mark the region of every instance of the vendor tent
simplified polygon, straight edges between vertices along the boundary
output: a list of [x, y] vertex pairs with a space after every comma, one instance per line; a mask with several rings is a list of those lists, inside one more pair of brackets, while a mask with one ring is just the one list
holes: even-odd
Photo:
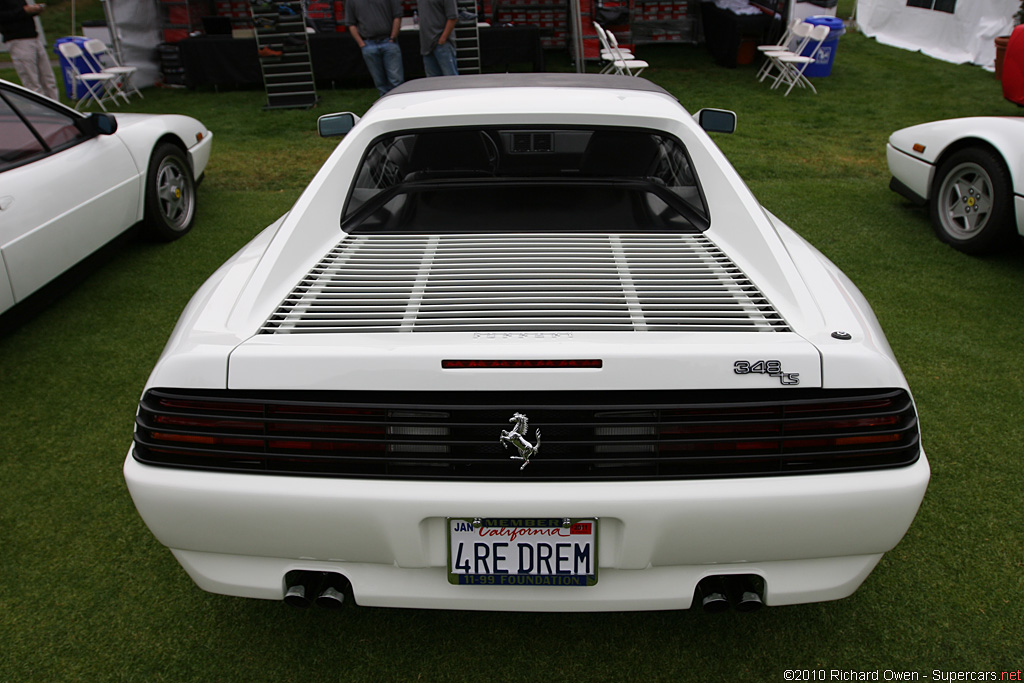
[[159, 6], [157, 2], [142, 0], [104, 0], [108, 26], [113, 34], [112, 40], [107, 41], [120, 53], [122, 62], [137, 67], [138, 71], [133, 77], [133, 84], [140, 88], [155, 84], [160, 78], [160, 70], [155, 47], [161, 42]]
[[991, 70], [995, 60], [994, 37], [1010, 35], [1013, 25], [1013, 16], [1021, 7], [1020, 0], [857, 0], [856, 21], [862, 32], [884, 44], [921, 52], [932, 57], [954, 63], [973, 63]]

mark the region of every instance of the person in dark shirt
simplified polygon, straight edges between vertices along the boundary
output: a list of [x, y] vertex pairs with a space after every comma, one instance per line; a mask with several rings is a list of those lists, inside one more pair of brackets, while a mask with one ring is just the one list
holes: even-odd
[[419, 21], [420, 49], [426, 76], [457, 75], [456, 50], [452, 34], [458, 16], [455, 0], [417, 0], [417, 13]]
[[24, 0], [0, 0], [0, 31], [7, 46], [16, 71], [24, 87], [55, 100], [60, 100], [53, 71], [47, 52], [36, 29], [35, 17], [44, 10], [45, 4], [29, 4]]
[[346, 21], [350, 33], [360, 47], [363, 58], [377, 88], [382, 96], [405, 81], [401, 50], [397, 42], [398, 35], [401, 25], [402, 9], [401, 0], [349, 0], [345, 3]]

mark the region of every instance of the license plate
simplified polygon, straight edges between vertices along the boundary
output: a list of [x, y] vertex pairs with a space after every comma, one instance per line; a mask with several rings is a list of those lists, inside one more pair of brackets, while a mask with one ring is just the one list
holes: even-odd
[[464, 585], [537, 586], [594, 586], [597, 582], [597, 534], [598, 520], [594, 518], [448, 518], [448, 579], [451, 584]]

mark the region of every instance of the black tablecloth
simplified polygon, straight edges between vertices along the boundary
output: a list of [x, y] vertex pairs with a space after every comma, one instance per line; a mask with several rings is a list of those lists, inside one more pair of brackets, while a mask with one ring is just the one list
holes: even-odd
[[728, 67], [736, 67], [740, 43], [746, 38], [753, 38], [762, 44], [766, 42], [766, 35], [772, 24], [772, 15], [763, 13], [752, 15], [738, 15], [728, 10], [719, 8], [710, 2], [703, 2], [700, 7], [706, 46], [717, 64]]
[[[262, 84], [262, 77], [257, 50], [256, 40], [204, 35], [186, 39], [177, 43], [185, 72], [185, 82], [190, 87], [207, 85], [228, 87]], [[506, 71], [513, 64], [527, 64], [535, 71], [544, 72], [544, 56], [538, 28], [530, 26], [484, 27], [480, 29], [481, 65], [484, 72]], [[319, 82], [330, 82], [343, 85], [373, 85], [356, 42], [346, 33], [317, 33], [308, 36], [315, 79]], [[424, 76], [422, 59], [419, 53], [419, 37], [415, 31], [403, 31], [399, 37], [406, 79]]]

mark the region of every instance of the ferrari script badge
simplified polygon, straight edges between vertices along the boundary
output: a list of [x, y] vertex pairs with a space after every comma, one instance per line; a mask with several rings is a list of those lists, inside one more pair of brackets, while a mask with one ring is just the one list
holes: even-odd
[[528, 419], [526, 415], [516, 412], [509, 421], [515, 424], [512, 430], [503, 430], [499, 441], [506, 449], [510, 443], [518, 450], [519, 455], [511, 455], [510, 459], [523, 461], [520, 471], [524, 469], [529, 464], [530, 458], [538, 452], [540, 445], [541, 433], [539, 428], [535, 430], [536, 444], [531, 444], [526, 438], [528, 431]]

